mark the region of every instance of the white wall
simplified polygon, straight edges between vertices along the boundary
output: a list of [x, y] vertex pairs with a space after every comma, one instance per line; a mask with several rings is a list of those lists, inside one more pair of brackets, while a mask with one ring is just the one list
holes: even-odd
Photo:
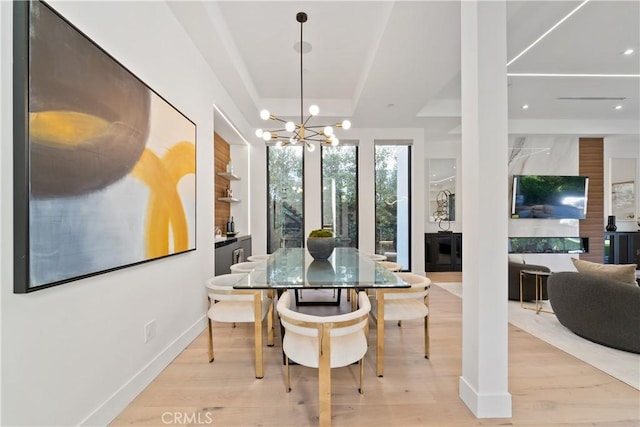
[[[12, 120], [11, 113], [12, 73], [11, 30], [12, 2], [0, 2], [1, 34], [0, 56], [2, 60], [0, 90], [2, 102], [0, 158], [0, 196], [3, 208], [0, 214], [0, 291], [2, 334], [2, 425], [98, 425], [107, 423], [175, 357], [204, 327], [205, 303], [204, 280], [213, 275], [213, 113], [213, 104], [222, 105], [237, 125], [247, 125], [164, 2], [67, 2], [51, 1], [53, 6], [93, 40], [197, 124], [197, 251], [182, 254], [24, 295], [13, 295], [12, 141]], [[152, 319], [157, 323], [157, 336], [146, 345], [143, 340], [143, 325]]]
[[[250, 220], [249, 215], [251, 205], [250, 192], [251, 169], [249, 166], [249, 153], [250, 147], [245, 144], [230, 144], [230, 153], [233, 165], [233, 173], [240, 177], [240, 181], [231, 181], [230, 185], [233, 191], [233, 196], [241, 201], [237, 203], [230, 204], [230, 212], [235, 224], [235, 228], [236, 232], [242, 235], [251, 234]], [[216, 203], [223, 203], [216, 200]]]

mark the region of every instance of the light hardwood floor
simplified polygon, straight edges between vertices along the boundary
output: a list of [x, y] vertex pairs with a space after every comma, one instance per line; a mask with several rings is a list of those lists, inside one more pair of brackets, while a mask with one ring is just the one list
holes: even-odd
[[[430, 300], [431, 360], [424, 359], [421, 322], [404, 322], [401, 328], [388, 324], [385, 346], [385, 377], [375, 377], [375, 328], [370, 329], [370, 350], [366, 356], [364, 394], [358, 394], [358, 365], [332, 370], [332, 418], [333, 426], [516, 426], [640, 426], [640, 393], [633, 388], [509, 324], [509, 388], [513, 402], [513, 417], [506, 419], [476, 419], [458, 397], [458, 382], [461, 371], [461, 300], [443, 289], [433, 285]], [[113, 421], [112, 426], [132, 425], [149, 426], [176, 425], [250, 426], [317, 426], [317, 370], [292, 365], [292, 391], [285, 394], [284, 375], [278, 327], [275, 348], [264, 348], [265, 378], [260, 380], [254, 378], [252, 327], [241, 323], [235, 329], [225, 323], [214, 326], [214, 339], [217, 347], [216, 360], [208, 364], [206, 331], [186, 349]], [[460, 276], [445, 274], [431, 280], [460, 281]]]

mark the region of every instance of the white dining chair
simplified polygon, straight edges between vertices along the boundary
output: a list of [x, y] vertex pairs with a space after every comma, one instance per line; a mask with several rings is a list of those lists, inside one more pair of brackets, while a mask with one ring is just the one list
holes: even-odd
[[359, 310], [343, 314], [328, 316], [321, 316], [306, 314], [291, 310], [291, 297], [288, 291], [281, 295], [277, 305], [277, 310], [284, 328], [283, 347], [286, 368], [285, 377], [287, 392], [291, 391], [289, 359], [303, 366], [317, 368], [319, 377], [319, 408], [320, 426], [326, 426], [331, 424], [331, 368], [345, 367], [359, 361], [360, 369], [360, 381], [359, 392], [363, 394], [364, 359], [367, 349], [367, 336], [368, 314], [371, 309], [370, 301], [364, 291], [358, 294]]
[[387, 260], [387, 256], [379, 254], [366, 254], [368, 257], [374, 261], [385, 261]]
[[267, 264], [263, 261], [246, 261], [230, 265], [230, 269], [231, 273], [249, 273], [257, 269], [265, 269]]
[[387, 261], [376, 261], [379, 265], [388, 270], [394, 272], [400, 272], [402, 269], [401, 265], [395, 262]]
[[400, 327], [403, 320], [424, 319], [424, 348], [425, 358], [429, 358], [430, 350], [429, 324], [428, 320], [429, 310], [429, 300], [430, 278], [412, 273], [394, 273], [410, 285], [410, 288], [382, 289], [377, 289], [374, 294], [369, 296], [372, 307], [371, 314], [376, 323], [377, 338], [376, 361], [376, 374], [381, 378], [384, 374], [384, 353], [385, 321], [397, 321]]
[[247, 261], [252, 262], [260, 262], [265, 261], [272, 255], [268, 254], [254, 254], [256, 255], [251, 255], [246, 258]]
[[272, 347], [274, 342], [273, 323], [272, 319], [273, 305], [272, 299], [268, 297], [266, 293], [259, 290], [241, 289], [234, 289], [233, 285], [247, 276], [245, 272], [235, 274], [227, 274], [214, 277], [206, 281], [207, 294], [209, 307], [207, 313], [208, 318], [209, 346], [209, 363], [213, 362], [214, 356], [212, 321], [228, 323], [254, 323], [255, 359], [255, 378], [263, 378], [263, 354], [262, 350], [263, 334], [263, 325], [265, 317], [267, 318], [267, 345]]

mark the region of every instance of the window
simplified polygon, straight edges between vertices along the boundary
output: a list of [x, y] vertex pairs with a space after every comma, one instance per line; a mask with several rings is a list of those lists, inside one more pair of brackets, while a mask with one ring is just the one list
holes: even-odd
[[336, 238], [337, 246], [348, 247], [358, 247], [358, 168], [357, 145], [341, 145], [334, 147], [322, 147], [322, 214], [323, 228], [331, 230]]
[[376, 224], [375, 236], [376, 246], [376, 253], [386, 255], [389, 260], [399, 263], [404, 270], [410, 270], [410, 166], [410, 145], [405, 145], [380, 143], [376, 141], [375, 152], [375, 174], [376, 196], [375, 206]]
[[279, 148], [270, 145], [267, 149], [267, 201], [268, 205], [267, 212], [267, 253], [272, 253], [279, 248], [303, 247], [304, 237], [304, 216], [303, 150], [303, 146], [290, 146]]

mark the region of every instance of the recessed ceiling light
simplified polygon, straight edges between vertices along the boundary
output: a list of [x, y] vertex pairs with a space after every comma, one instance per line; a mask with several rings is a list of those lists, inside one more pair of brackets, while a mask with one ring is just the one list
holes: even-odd
[[530, 105], [526, 104], [522, 106], [522, 109], [526, 110], [527, 108], [528, 110], [529, 106]]
[[303, 41], [302, 44], [299, 42], [294, 43], [294, 44], [293, 48], [296, 53], [300, 53], [301, 49], [303, 54], [306, 54], [312, 51], [312, 46], [309, 42]]
[[634, 49], [628, 48], [630, 49], [626, 49], [623, 53], [625, 55], [630, 55], [634, 53]]
[[622, 105], [617, 105], [616, 104], [615, 109], [618, 110], [622, 109]]

